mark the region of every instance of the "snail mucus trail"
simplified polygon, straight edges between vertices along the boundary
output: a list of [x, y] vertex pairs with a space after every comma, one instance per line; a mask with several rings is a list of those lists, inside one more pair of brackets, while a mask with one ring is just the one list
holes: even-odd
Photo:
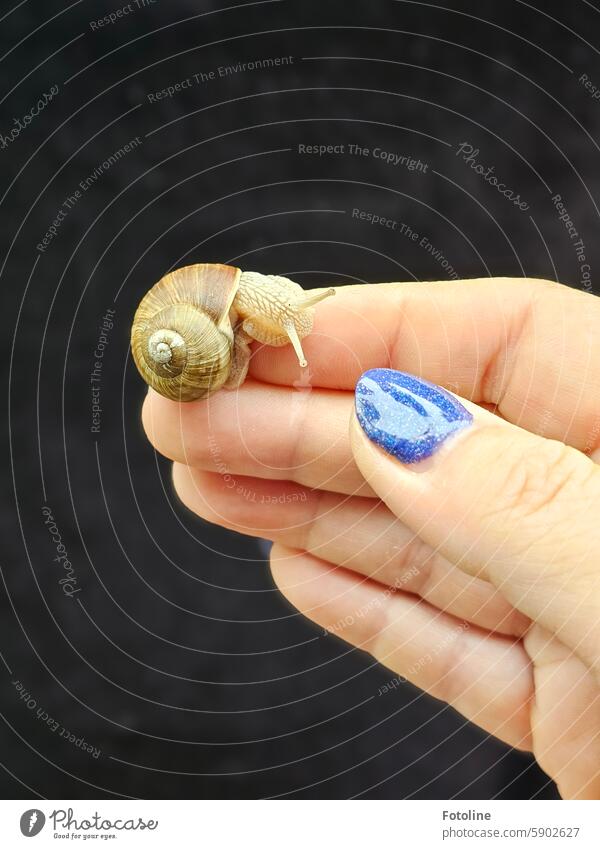
[[200, 399], [221, 388], [238, 388], [246, 378], [250, 357], [249, 343], [254, 340], [273, 346], [292, 344], [301, 367], [307, 365], [300, 341], [312, 331], [315, 304], [336, 293], [334, 289], [306, 293], [300, 285], [284, 277], [242, 271], [236, 267], [219, 264], [196, 264], [178, 269], [164, 276], [143, 298], [134, 317], [131, 339], [133, 357], [140, 374], [149, 385], [163, 396], [176, 401], [190, 401]]

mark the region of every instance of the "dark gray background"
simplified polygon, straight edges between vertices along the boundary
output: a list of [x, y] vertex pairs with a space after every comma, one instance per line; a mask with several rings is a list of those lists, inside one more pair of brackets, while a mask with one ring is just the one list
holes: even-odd
[[[597, 265], [599, 101], [577, 80], [584, 73], [600, 85], [600, 12], [592, 2], [338, 2], [266, 2], [221, 10], [218, 3], [161, 0], [95, 32], [89, 24], [120, 4], [29, 1], [0, 13], [0, 130], [4, 135], [54, 83], [60, 92], [0, 157], [3, 320], [4, 396], [1, 557], [0, 786], [7, 797], [307, 797], [529, 798], [555, 796], [555, 788], [526, 755], [512, 751], [408, 685], [377, 697], [391, 673], [334, 637], [324, 637], [278, 596], [257, 542], [205, 525], [175, 503], [167, 463], [155, 455], [142, 435], [138, 417], [144, 389], [127, 353], [131, 316], [143, 292], [169, 268], [190, 262], [224, 261], [261, 271], [288, 274], [306, 285], [399, 279], [444, 279], [445, 273], [430, 254], [395, 232], [351, 219], [354, 206], [407, 223], [441, 251], [460, 276], [518, 275], [553, 277], [581, 286], [574, 248], [550, 198], [560, 192], [584, 240], [592, 271]], [[191, 88], [153, 105], [146, 95], [201, 71], [283, 54], [295, 57], [291, 66], [240, 73]], [[368, 157], [298, 155], [297, 143], [360, 144], [418, 157], [429, 164], [426, 175]], [[35, 249], [68, 195], [113, 152], [138, 135], [144, 143], [102, 175], [70, 212], [44, 255]], [[117, 310], [103, 369], [101, 434], [91, 434], [90, 376], [101, 319], [108, 306]], [[82, 591], [73, 599], [64, 597], [41, 509], [46, 502], [56, 518]], [[454, 154], [465, 141], [531, 206], [520, 212]], [[102, 751], [97, 760], [42, 723], [38, 710]], [[22, 681], [36, 707], [19, 700], [14, 681]]]

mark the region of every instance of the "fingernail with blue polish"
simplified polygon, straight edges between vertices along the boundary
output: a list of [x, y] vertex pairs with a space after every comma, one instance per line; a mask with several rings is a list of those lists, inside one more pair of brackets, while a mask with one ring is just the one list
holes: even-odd
[[368, 437], [387, 452], [405, 463], [414, 463], [432, 455], [450, 435], [470, 425], [473, 420], [471, 413], [449, 393], [436, 385], [409, 374], [389, 369], [378, 368], [365, 372], [358, 381], [355, 393], [356, 412], [359, 423]]

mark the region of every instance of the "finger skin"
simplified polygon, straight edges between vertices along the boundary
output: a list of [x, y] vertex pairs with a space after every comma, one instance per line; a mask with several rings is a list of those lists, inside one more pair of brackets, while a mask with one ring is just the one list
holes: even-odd
[[432, 457], [407, 466], [369, 440], [354, 415], [351, 419], [351, 442], [358, 467], [377, 494], [410, 529], [464, 571], [484, 578], [498, 588], [513, 606], [560, 637], [596, 674], [600, 674], [600, 593], [598, 587], [598, 563], [600, 540], [596, 506], [600, 501], [600, 469], [583, 454], [556, 441], [543, 439], [500, 420], [474, 405], [464, 402], [474, 417], [472, 425], [446, 440]]
[[511, 635], [523, 635], [529, 626], [529, 620], [513, 608], [488, 582], [465, 574], [417, 538], [378, 500], [314, 491], [286, 481], [271, 482], [255, 478], [239, 477], [234, 480], [175, 463], [173, 471], [173, 481], [179, 497], [188, 508], [203, 518], [243, 534], [269, 538], [294, 548], [306, 550], [321, 559], [357, 572], [385, 585], [418, 595], [440, 609], [485, 628]]
[[[392, 593], [373, 582], [357, 579], [354, 573], [327, 564], [310, 555], [276, 544], [271, 555], [272, 574], [279, 589], [292, 605], [317, 624], [372, 655], [384, 665], [435, 697], [447, 702], [476, 724], [515, 747], [529, 750], [532, 746], [529, 709], [533, 680], [530, 662], [521, 644], [507, 637], [484, 632], [403, 593]], [[381, 698], [387, 690], [377, 693]]]
[[[503, 417], [531, 431], [566, 442], [589, 454], [600, 445], [600, 299], [547, 280], [493, 278], [458, 281], [378, 284], [339, 287], [335, 296], [318, 305], [313, 333], [303, 340], [312, 386], [352, 390], [361, 374], [369, 368], [390, 367], [421, 376], [474, 402], [496, 406]], [[254, 353], [249, 370], [260, 381], [290, 386], [302, 377], [292, 348], [261, 347]]]
[[536, 695], [532, 703], [531, 718], [536, 757], [540, 765], [556, 782], [562, 798], [585, 799], [600, 799], [600, 690], [593, 674], [585, 664], [581, 661], [554, 636], [535, 624], [528, 632], [524, 640], [524, 647], [532, 661]]
[[372, 495], [358, 470], [351, 452], [348, 437], [348, 420], [353, 404], [353, 395], [329, 390], [299, 391], [293, 388], [269, 386], [249, 381], [239, 393], [221, 391], [205, 400], [184, 404], [173, 402], [150, 390], [143, 405], [142, 420], [148, 439], [160, 453], [178, 462], [210, 471], [275, 479], [289, 479], [311, 487], [351, 494]]

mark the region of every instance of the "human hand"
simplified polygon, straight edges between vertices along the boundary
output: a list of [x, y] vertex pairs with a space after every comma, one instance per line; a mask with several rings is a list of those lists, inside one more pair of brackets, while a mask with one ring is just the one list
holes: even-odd
[[[396, 673], [462, 712], [466, 717], [514, 747], [531, 750], [566, 798], [600, 798], [600, 468], [600, 300], [542, 280], [489, 280], [345, 287], [318, 308], [314, 332], [304, 342], [311, 378], [302, 379], [292, 348], [256, 350], [247, 383], [237, 392], [220, 392], [206, 400], [179, 405], [150, 392], [142, 412], [146, 433], [159, 451], [174, 460], [174, 484], [181, 499], [197, 515], [239, 532], [273, 539], [272, 572], [279, 589], [304, 615], [373, 656]], [[429, 440], [401, 441], [415, 431], [414, 407], [422, 415], [423, 393], [439, 437], [443, 437], [453, 416], [458, 426], [426, 458], [410, 463]], [[385, 423], [387, 452], [366, 436], [354, 412], [354, 389], [362, 373], [392, 367], [451, 390], [464, 401], [385, 371], [361, 380], [357, 393], [359, 418], [381, 444]], [[390, 380], [404, 382], [404, 402], [389, 402]], [[406, 404], [406, 387], [420, 396]]]

